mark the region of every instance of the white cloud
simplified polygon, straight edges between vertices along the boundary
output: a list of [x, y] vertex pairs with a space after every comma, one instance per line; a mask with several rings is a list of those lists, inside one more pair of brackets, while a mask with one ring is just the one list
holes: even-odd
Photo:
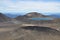
[[0, 11], [5, 12], [28, 12], [35, 11], [45, 13], [47, 12], [56, 13], [54, 12], [58, 13], [56, 12], [60, 13], [60, 3], [58, 2], [40, 2], [28, 1], [29, 2], [25, 1], [18, 1], [15, 3], [9, 0], [1, 0], [3, 1], [0, 0]]

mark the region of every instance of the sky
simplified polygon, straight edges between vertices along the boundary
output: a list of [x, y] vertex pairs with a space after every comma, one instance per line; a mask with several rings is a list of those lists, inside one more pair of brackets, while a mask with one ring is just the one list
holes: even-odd
[[33, 12], [46, 13], [44, 14], [49, 13], [47, 14], [52, 13], [60, 13], [60, 0], [0, 0], [0, 12], [5, 13], [19, 13], [23, 12], [27, 13], [29, 12]]

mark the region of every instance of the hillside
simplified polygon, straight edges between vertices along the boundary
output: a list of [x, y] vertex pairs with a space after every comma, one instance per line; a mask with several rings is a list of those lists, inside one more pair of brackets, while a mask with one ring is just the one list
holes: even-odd
[[12, 19], [8, 17], [1, 13], [0, 14], [0, 22], [4, 22], [9, 21]]
[[30, 17], [45, 17], [47, 16], [40, 14], [42, 13], [34, 12], [29, 12], [31, 13], [28, 13], [25, 15], [24, 16], [32, 18]]
[[43, 17], [50, 17], [48, 16], [42, 15], [41, 13], [35, 12], [29, 12], [31, 13], [27, 13], [26, 15], [16, 17], [15, 19], [20, 20], [24, 20], [29, 18], [33, 18], [38, 17], [38, 18]]

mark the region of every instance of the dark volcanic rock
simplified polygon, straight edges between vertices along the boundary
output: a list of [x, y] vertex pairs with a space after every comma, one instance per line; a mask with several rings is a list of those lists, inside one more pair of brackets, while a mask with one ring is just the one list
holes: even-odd
[[9, 21], [12, 19], [8, 17], [1, 13], [0, 14], [0, 22], [4, 22]]
[[[57, 30], [56, 29], [50, 28], [49, 27], [43, 27], [43, 26], [26, 26], [26, 27], [21, 27], [22, 29], [26, 29], [26, 30], [34, 30], [39, 32], [47, 32], [47, 33], [52, 33], [52, 34], [55, 34], [55, 35], [59, 33], [60, 36], [60, 31]], [[55, 34], [55, 33], [57, 33]]]

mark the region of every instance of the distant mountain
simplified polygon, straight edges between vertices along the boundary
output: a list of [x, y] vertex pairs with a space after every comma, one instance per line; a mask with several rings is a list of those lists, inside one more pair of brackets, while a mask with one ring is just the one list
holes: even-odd
[[16, 14], [6, 13], [5, 15], [11, 18], [17, 18], [15, 17], [20, 16], [20, 14]]
[[60, 18], [60, 14], [56, 14], [58, 13], [49, 15], [48, 16], [56, 17], [54, 18]]
[[28, 13], [25, 15], [24, 16], [32, 18], [30, 17], [46, 17], [46, 16], [40, 13], [36, 12], [29, 12], [31, 13]]
[[10, 18], [5, 15], [1, 13], [0, 14], [0, 22], [4, 22], [9, 21], [12, 19]]
[[36, 17], [34, 18], [39, 17], [37, 18], [42, 17], [50, 17], [48, 16], [42, 15], [41, 13], [35, 12], [29, 12], [31, 13], [27, 13], [26, 15], [16, 17], [15, 19], [20, 20], [24, 20], [29, 18], [33, 18]]

